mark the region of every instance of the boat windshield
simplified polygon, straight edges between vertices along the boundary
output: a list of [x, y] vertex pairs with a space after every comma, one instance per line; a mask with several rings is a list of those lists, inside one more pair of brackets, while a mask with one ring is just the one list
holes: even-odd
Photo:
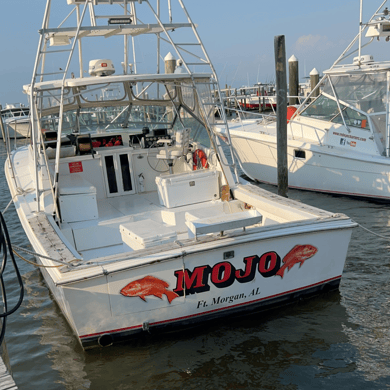
[[386, 91], [387, 83], [387, 73], [378, 73], [368, 74], [363, 74], [329, 75], [324, 85], [323, 90], [326, 93], [333, 96], [333, 92], [329, 80], [330, 79], [339, 100], [344, 102], [368, 114], [377, 113], [386, 111], [386, 105], [387, 95]]
[[[66, 88], [64, 96], [64, 110], [62, 128], [63, 135], [75, 132], [86, 133], [102, 132], [116, 130], [139, 130], [146, 126], [151, 130], [163, 127], [169, 131], [178, 128], [191, 128], [194, 141], [200, 142], [206, 146], [210, 146], [209, 135], [204, 125], [205, 121], [211, 125], [214, 119], [214, 115], [210, 85], [201, 80], [195, 89], [192, 84], [157, 82], [132, 84], [128, 82], [92, 85], [82, 87]], [[61, 92], [56, 90], [41, 92], [41, 131], [58, 131], [59, 123], [59, 100], [56, 96]], [[199, 99], [204, 103], [203, 107], [207, 107], [207, 112], [199, 108]]]
[[322, 120], [338, 123], [344, 123], [339, 111], [339, 109], [333, 92], [333, 88], [340, 102], [340, 107], [343, 113], [344, 119], [347, 126], [353, 126], [366, 129], [370, 129], [370, 123], [366, 118], [370, 115], [377, 133], [384, 133], [385, 129], [383, 127], [385, 122], [382, 118], [386, 111], [386, 96], [387, 77], [386, 73], [378, 73], [376, 74], [363, 74], [329, 75], [325, 80], [323, 85], [322, 94], [305, 109], [300, 115], [307, 116]]
[[365, 129], [369, 129], [369, 122], [366, 116], [360, 112], [350, 108], [340, 103], [340, 107], [343, 113], [344, 121], [340, 114], [339, 108], [336, 101], [325, 93], [323, 93], [300, 115], [307, 116], [326, 121], [343, 124], [345, 120], [346, 126], [353, 126]]

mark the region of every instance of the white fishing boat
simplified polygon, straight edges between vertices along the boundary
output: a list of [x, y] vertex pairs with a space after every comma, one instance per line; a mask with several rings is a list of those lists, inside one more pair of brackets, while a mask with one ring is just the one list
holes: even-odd
[[1, 130], [0, 135], [0, 139], [3, 139], [4, 137], [17, 138], [25, 138], [29, 137], [30, 123], [29, 108], [20, 103], [15, 104], [6, 104], [4, 108], [2, 108], [1, 113], [4, 129], [5, 135]]
[[[225, 158], [220, 141], [212, 132], [215, 105], [222, 102], [211, 93], [219, 88], [216, 74], [194, 24], [181, 0], [163, 10], [147, 1], [136, 0], [66, 0], [70, 8], [64, 22], [56, 20], [58, 1], [47, 0], [31, 85], [23, 87], [30, 99], [32, 131], [31, 144], [12, 151], [5, 165], [5, 172], [12, 197], [22, 225], [30, 241], [43, 275], [59, 306], [84, 348], [111, 343], [147, 332], [186, 328], [190, 325], [223, 316], [239, 315], [288, 303], [299, 298], [338, 288], [342, 274], [354, 222], [344, 215], [320, 210], [264, 191], [255, 186], [240, 184], [233, 159]], [[123, 73], [116, 75], [114, 62], [107, 59], [89, 61], [89, 76], [84, 71], [82, 45], [103, 37], [124, 42]], [[146, 41], [158, 60], [157, 71], [151, 75], [133, 57], [132, 67], [127, 66], [131, 42], [146, 35]], [[183, 64], [180, 72], [161, 74], [161, 54], [170, 51], [177, 55]], [[62, 56], [61, 75], [55, 80], [51, 70], [45, 71], [45, 63], [52, 63], [57, 55]], [[168, 71], [173, 72], [175, 62], [171, 54], [165, 64]], [[157, 36], [157, 44], [150, 41], [150, 34]], [[75, 50], [79, 55], [78, 61], [72, 61]], [[180, 34], [185, 29], [192, 34]], [[77, 20], [71, 25], [73, 15]]]
[[[331, 68], [324, 72], [324, 78], [320, 81], [321, 91], [317, 99], [307, 99], [297, 110], [293, 107], [288, 108], [287, 144], [288, 148], [288, 185], [293, 188], [387, 200], [390, 199], [390, 161], [389, 88], [390, 62], [376, 62], [371, 55], [363, 54], [362, 50], [367, 44], [380, 39], [388, 41], [390, 37], [390, 20], [387, 8], [381, 12], [384, 2], [367, 24], [362, 24], [361, 31]], [[276, 117], [264, 116], [260, 118], [237, 120], [229, 125], [232, 143], [246, 175], [255, 180], [273, 184], [277, 184], [277, 138]], [[355, 55], [352, 64], [340, 64], [350, 55]], [[364, 32], [369, 41], [363, 46], [361, 38]], [[223, 133], [225, 129], [221, 128], [217, 130]]]

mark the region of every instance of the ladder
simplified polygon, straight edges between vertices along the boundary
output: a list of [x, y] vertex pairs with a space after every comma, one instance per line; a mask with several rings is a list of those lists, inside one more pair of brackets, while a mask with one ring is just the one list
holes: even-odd
[[[42, 130], [39, 119], [38, 111], [40, 107], [39, 100], [40, 96], [35, 90], [35, 85], [39, 82], [46, 81], [46, 77], [62, 75], [62, 83], [60, 97], [60, 107], [57, 140], [55, 165], [54, 184], [49, 173], [49, 179], [51, 183], [51, 189], [54, 201], [55, 214], [59, 219], [59, 213], [57, 203], [59, 172], [59, 167], [61, 138], [63, 123], [63, 106], [66, 76], [67, 76], [70, 64], [80, 32], [80, 28], [83, 21], [89, 0], [84, 0], [84, 8], [81, 17], [80, 16], [78, 3], [65, 20], [76, 10], [77, 14], [77, 26], [75, 36], [71, 47], [66, 49], [58, 49], [48, 50], [48, 42], [50, 39], [55, 40], [55, 33], [49, 34], [49, 25], [51, 4], [51, 0], [48, 0], [46, 6], [37, 52], [30, 89], [31, 120], [32, 124], [32, 132], [31, 136], [33, 141], [35, 172], [36, 190], [36, 194], [38, 206], [38, 211], [40, 211], [40, 193], [38, 176], [39, 164], [38, 152], [41, 146], [44, 150]], [[68, 60], [64, 69], [60, 68], [59, 71], [45, 72], [46, 56], [50, 54], [57, 54], [59, 53], [68, 53]], [[45, 158], [46, 169], [49, 172], [47, 164], [47, 158]], [[61, 31], [61, 26], [56, 30]], [[61, 44], [65, 44], [62, 40]], [[69, 39], [67, 44], [70, 44]]]

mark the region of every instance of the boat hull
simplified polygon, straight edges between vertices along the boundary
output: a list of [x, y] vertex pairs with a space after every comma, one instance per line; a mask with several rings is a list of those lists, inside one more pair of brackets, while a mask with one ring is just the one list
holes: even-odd
[[[352, 196], [387, 200], [390, 199], [390, 161], [384, 157], [375, 157], [369, 156], [365, 159], [351, 154], [342, 154], [332, 153], [332, 149], [315, 145], [290, 143], [287, 148], [288, 160], [288, 184], [290, 188]], [[242, 169], [247, 176], [258, 181], [277, 185], [277, 147], [276, 142], [251, 138], [251, 134], [245, 137], [233, 134], [232, 143], [240, 160]], [[304, 152], [304, 157], [296, 157], [297, 151]]]
[[[9, 124], [5, 123], [6, 131], [11, 139], [16, 137], [17, 138], [28, 138], [29, 136], [30, 123], [28, 120], [26, 121]], [[0, 139], [3, 139], [3, 135], [0, 131]]]
[[[243, 243], [230, 243], [215, 249], [205, 248], [160, 262], [113, 272], [107, 271], [105, 275], [62, 285], [54, 282], [47, 270], [43, 269], [43, 274], [62, 311], [72, 326], [84, 348], [109, 345], [113, 342], [134, 337], [143, 332], [150, 333], [175, 330], [183, 330], [190, 326], [225, 316], [235, 316], [268, 309], [287, 304], [305, 297], [338, 288], [346, 257], [352, 229], [331, 229], [310, 233], [269, 237]], [[315, 248], [315, 254], [301, 263], [292, 264], [290, 270], [284, 263], [293, 250], [301, 247]], [[138, 292], [131, 288], [126, 294], [125, 287], [139, 283], [142, 289]], [[151, 279], [155, 285], [142, 287], [144, 282]]]

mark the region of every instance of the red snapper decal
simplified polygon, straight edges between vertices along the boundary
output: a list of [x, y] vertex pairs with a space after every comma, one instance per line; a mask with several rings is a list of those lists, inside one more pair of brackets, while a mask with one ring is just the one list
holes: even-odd
[[283, 278], [284, 272], [286, 268], [290, 270], [295, 264], [300, 263], [300, 268], [304, 262], [316, 254], [318, 250], [317, 248], [311, 245], [296, 245], [283, 259], [284, 265], [275, 273]]
[[165, 294], [170, 304], [173, 300], [179, 296], [174, 292], [166, 289], [170, 285], [166, 282], [153, 276], [147, 276], [143, 278], [136, 280], [130, 283], [121, 289], [120, 293], [125, 296], [132, 297], [139, 297], [146, 302], [145, 296], [155, 296], [161, 299], [163, 294]]

